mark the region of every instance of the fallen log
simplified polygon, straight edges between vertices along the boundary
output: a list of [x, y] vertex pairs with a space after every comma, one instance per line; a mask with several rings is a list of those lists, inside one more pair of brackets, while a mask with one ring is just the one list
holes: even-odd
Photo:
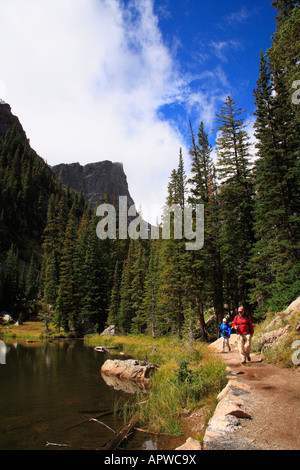
[[130, 422], [126, 425], [117, 433], [115, 437], [104, 446], [103, 450], [114, 450], [118, 448], [123, 441], [123, 440], [127, 438], [129, 433], [134, 426], [135, 426], [137, 422], [137, 418], [133, 417]]
[[104, 352], [115, 349], [119, 349], [119, 347], [117, 346], [105, 347], [107, 346], [98, 346], [94, 347], [94, 351], [95, 350], [99, 352]]

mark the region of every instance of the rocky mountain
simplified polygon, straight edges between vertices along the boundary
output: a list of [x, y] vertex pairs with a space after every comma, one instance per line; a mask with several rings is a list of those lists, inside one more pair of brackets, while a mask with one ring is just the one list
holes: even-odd
[[78, 163], [53, 165], [52, 170], [57, 179], [61, 181], [64, 186], [70, 185], [69, 187], [79, 193], [82, 191], [86, 199], [93, 208], [104, 202], [114, 203], [118, 201], [118, 196], [127, 196], [127, 205], [130, 206], [134, 204], [128, 188], [127, 178], [124, 171], [122, 163], [114, 163], [108, 160], [104, 161], [82, 165]]
[[[108, 160], [82, 165], [80, 163], [64, 164], [64, 163], [53, 166], [51, 169], [56, 179], [60, 180], [62, 184], [79, 193], [83, 191], [86, 200], [94, 207], [104, 202], [117, 203], [119, 196], [127, 196], [127, 205], [128, 207], [134, 204], [128, 188], [127, 178], [123, 168], [122, 163], [114, 163]], [[17, 116], [13, 115], [11, 109], [10, 105], [0, 100], [0, 138], [5, 136], [8, 130], [14, 128], [21, 138], [23, 144], [29, 150], [31, 149], [29, 140]]]
[[17, 116], [12, 114], [10, 105], [1, 100], [0, 103], [0, 138], [5, 136], [8, 130], [12, 129], [14, 127], [17, 132], [20, 136], [24, 145], [28, 148], [30, 148], [30, 142], [26, 135], [26, 134]]

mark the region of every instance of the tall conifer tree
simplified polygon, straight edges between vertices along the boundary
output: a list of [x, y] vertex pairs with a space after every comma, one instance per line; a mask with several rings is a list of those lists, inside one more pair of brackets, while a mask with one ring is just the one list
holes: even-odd
[[297, 116], [298, 110], [291, 98], [292, 79], [300, 59], [299, 47], [295, 49], [295, 41], [299, 40], [300, 20], [300, 10], [298, 2], [291, 2], [287, 0], [272, 2], [277, 9], [277, 26], [272, 46], [265, 56], [261, 53], [260, 62], [260, 73], [254, 93], [256, 106], [256, 121], [255, 125], [258, 158], [256, 163], [255, 208], [255, 232], [256, 240], [250, 264], [252, 286], [251, 300], [258, 305], [258, 311], [262, 313], [267, 309], [280, 309], [293, 300], [299, 293], [299, 220], [300, 198], [299, 192], [300, 182], [299, 174], [300, 122]]
[[224, 268], [224, 280], [226, 301], [230, 309], [236, 309], [240, 303], [247, 304], [249, 287], [248, 285], [246, 268], [253, 242], [252, 187], [252, 182], [249, 149], [249, 138], [245, 130], [244, 120], [241, 116], [244, 111], [236, 106], [236, 102], [229, 96], [217, 117], [219, 136], [217, 140], [217, 152], [218, 156], [217, 169], [220, 182], [219, 196], [220, 200], [221, 232], [221, 258]]

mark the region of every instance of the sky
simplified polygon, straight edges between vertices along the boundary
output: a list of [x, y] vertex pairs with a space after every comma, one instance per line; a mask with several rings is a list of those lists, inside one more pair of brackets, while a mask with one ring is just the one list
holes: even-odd
[[216, 0], [212, 2], [200, 0], [0, 0], [0, 98], [10, 104], [13, 114], [18, 116], [34, 150], [51, 165], [78, 162], [82, 164], [106, 160], [123, 163], [131, 196], [147, 220], [154, 223], [167, 195], [167, 186], [172, 169], [177, 168], [180, 148], [183, 154], [186, 173], [190, 170], [190, 158], [188, 153], [191, 143], [189, 119], [196, 134], [202, 120], [211, 145], [215, 145], [215, 118], [227, 96], [231, 96], [245, 112], [244, 116], [249, 134], [253, 140], [253, 93], [258, 75], [260, 50], [266, 51], [271, 45], [276, 26], [275, 13], [270, 0]]

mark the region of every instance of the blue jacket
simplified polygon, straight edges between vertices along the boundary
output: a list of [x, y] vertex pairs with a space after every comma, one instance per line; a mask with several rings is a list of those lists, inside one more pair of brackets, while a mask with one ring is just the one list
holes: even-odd
[[226, 323], [222, 323], [220, 327], [221, 336], [223, 337], [227, 337], [231, 335], [231, 330], [230, 325]]

